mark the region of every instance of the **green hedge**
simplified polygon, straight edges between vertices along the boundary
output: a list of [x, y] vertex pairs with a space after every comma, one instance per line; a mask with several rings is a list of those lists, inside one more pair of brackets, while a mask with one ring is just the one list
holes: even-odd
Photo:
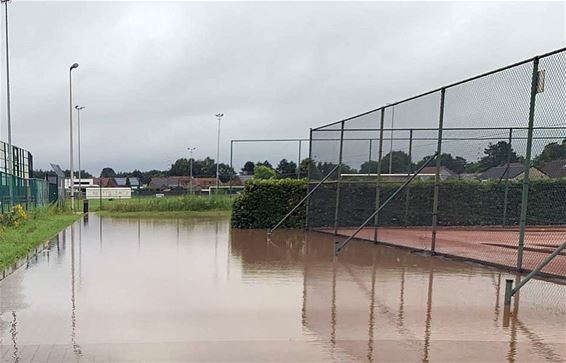
[[[503, 223], [505, 183], [451, 180], [440, 183], [440, 190], [438, 224], [445, 226], [490, 225], [499, 225]], [[247, 185], [243, 194], [239, 196], [234, 205], [233, 226], [239, 228], [271, 228], [306, 194], [306, 182], [294, 180], [268, 180], [266, 181], [253, 181]], [[401, 193], [380, 213], [378, 224], [392, 226], [424, 226], [432, 224], [432, 203], [434, 182], [414, 182]], [[553, 179], [551, 180], [533, 180], [530, 184], [527, 223], [531, 225], [551, 225], [566, 224], [566, 179]], [[342, 182], [340, 189], [340, 208], [338, 224], [342, 227], [357, 227], [375, 210], [375, 183], [356, 183]], [[309, 227], [334, 227], [334, 213], [336, 201], [336, 183], [329, 183], [321, 186], [309, 199]], [[522, 182], [509, 182], [506, 225], [518, 225], [521, 206]], [[285, 227], [299, 228], [304, 226], [305, 210], [304, 205], [286, 222]], [[383, 203], [400, 184], [387, 183], [380, 187], [380, 198]]]
[[[246, 183], [244, 190], [235, 200], [233, 204], [232, 221], [232, 226], [236, 228], [270, 228], [274, 226], [306, 195], [307, 184], [305, 180], [287, 179], [279, 179], [257, 180], [252, 179]], [[304, 204], [291, 216], [287, 220], [282, 227], [287, 228], [300, 228], [304, 227], [306, 209]]]

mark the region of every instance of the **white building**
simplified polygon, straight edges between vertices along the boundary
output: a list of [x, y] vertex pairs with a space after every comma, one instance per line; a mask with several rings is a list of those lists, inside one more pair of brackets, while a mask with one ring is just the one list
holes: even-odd
[[[78, 178], [74, 178], [74, 185], [75, 189], [79, 189], [79, 187], [83, 190], [88, 187], [96, 187], [99, 186], [95, 184], [93, 178], [81, 178], [80, 183]], [[71, 182], [70, 178], [66, 178], [65, 181], [65, 189], [70, 189], [71, 183]]]

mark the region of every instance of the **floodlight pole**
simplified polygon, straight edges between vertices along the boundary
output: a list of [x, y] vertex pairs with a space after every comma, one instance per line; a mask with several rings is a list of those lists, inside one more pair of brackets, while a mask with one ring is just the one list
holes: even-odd
[[190, 165], [189, 164], [190, 174], [190, 181], [189, 186], [191, 195], [192, 194], [194, 194], [193, 189], [193, 151], [196, 150], [196, 147], [188, 147], [187, 150], [189, 150], [190, 154], [190, 161], [189, 159]]
[[72, 70], [78, 68], [78, 63], [75, 63], [70, 66], [69, 71], [69, 106], [70, 128], [70, 176], [71, 198], [71, 210], [74, 212], [75, 208], [74, 201], [75, 203], [74, 194], [74, 178], [73, 141], [73, 112], [72, 89]]
[[75, 108], [77, 111], [78, 140], [78, 170], [79, 192], [80, 195], [82, 200], [82, 188], [81, 167], [81, 128], [80, 115], [80, 111], [85, 108], [84, 106], [80, 106], [76, 105]]
[[8, 18], [8, 0], [1, 0], [2, 3], [4, 3], [5, 11], [5, 42], [6, 64], [6, 100], [7, 122], [7, 134], [8, 146], [7, 163], [8, 165], [7, 172], [10, 176], [9, 191], [10, 203], [12, 206], [14, 201], [13, 194], [13, 151], [12, 140], [11, 117], [11, 104], [10, 81], [9, 58], [9, 41]]
[[224, 115], [223, 113], [219, 113], [214, 116], [216, 116], [218, 120], [217, 136], [217, 140], [216, 161], [216, 194], [218, 194], [219, 186], [219, 154], [220, 136], [220, 132], [221, 120]]

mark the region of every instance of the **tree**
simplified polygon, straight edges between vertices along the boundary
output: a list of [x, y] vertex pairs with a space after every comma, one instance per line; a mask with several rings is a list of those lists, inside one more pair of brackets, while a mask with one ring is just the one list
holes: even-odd
[[253, 162], [251, 161], [246, 161], [246, 162], [241, 170], [243, 175], [253, 175], [255, 166]]
[[309, 169], [313, 164], [312, 159], [308, 158], [304, 158], [300, 163], [299, 168], [299, 177], [302, 178], [307, 178], [308, 176]]
[[220, 162], [219, 167], [219, 177], [220, 181], [224, 183], [227, 182], [233, 178], [236, 174], [233, 168], [226, 164]]
[[194, 161], [193, 166], [193, 177], [216, 177], [216, 161], [210, 157], [206, 157], [206, 158], [202, 160], [198, 160]]
[[565, 159], [566, 157], [566, 138], [561, 143], [553, 142], [546, 145], [540, 155], [537, 156], [534, 160], [534, 164], [539, 167], [541, 167], [547, 162], [556, 160]]
[[276, 174], [274, 170], [271, 168], [267, 166], [263, 165], [259, 164], [261, 165], [256, 165], [254, 171], [254, 178], [259, 179], [271, 179], [275, 178]]
[[[440, 165], [444, 167], [457, 174], [461, 174], [466, 170], [467, 162], [465, 158], [458, 156], [454, 157], [449, 153], [442, 153], [440, 159]], [[430, 159], [432, 155], [428, 155], [430, 156], [426, 156], [416, 164], [415, 168], [418, 169], [426, 162]], [[434, 161], [428, 166], [435, 166]]]
[[[365, 174], [377, 173], [378, 169], [378, 162], [373, 160], [369, 161], [367, 161], [362, 164], [360, 168], [360, 173]], [[383, 170], [383, 164], [382, 166], [382, 172]]]
[[[488, 169], [493, 167], [498, 166], [505, 164], [509, 160], [511, 163], [519, 161], [519, 158], [516, 153], [509, 144], [505, 141], [500, 141], [495, 144], [489, 143], [488, 147], [484, 151], [485, 156], [479, 160], [479, 170], [484, 171]], [[508, 159], [509, 155], [511, 157]]]
[[104, 168], [103, 168], [100, 174], [100, 177], [107, 178], [111, 178], [116, 177], [116, 172], [110, 167], [106, 167]]
[[263, 162], [258, 161], [256, 164], [256, 166], [260, 165], [267, 166], [269, 168], [273, 169], [272, 164], [267, 160], [266, 160]]
[[[382, 159], [382, 164], [381, 168], [383, 173], [407, 173], [409, 168], [409, 157], [405, 152], [401, 151], [393, 151], [385, 155]], [[392, 160], [391, 166], [391, 170], [389, 170], [390, 161], [389, 163], [390, 156]]]
[[174, 164], [172, 164], [170, 169], [169, 171], [169, 175], [174, 176], [189, 176], [190, 174], [190, 163], [188, 159], [184, 158], [181, 158], [176, 160]]
[[279, 163], [276, 169], [275, 169], [277, 174], [277, 178], [281, 179], [286, 178], [296, 177], [297, 173], [297, 164], [292, 161], [291, 162], [287, 161], [284, 157]]

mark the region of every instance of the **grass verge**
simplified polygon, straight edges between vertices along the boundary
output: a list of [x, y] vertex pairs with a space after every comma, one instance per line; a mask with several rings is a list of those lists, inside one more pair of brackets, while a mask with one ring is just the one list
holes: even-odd
[[43, 209], [30, 213], [29, 219], [24, 222], [18, 227], [5, 227], [0, 233], [0, 270], [2, 270], [24, 256], [35, 247], [53, 237], [60, 231], [77, 220], [80, 216], [48, 209]]
[[163, 212], [155, 211], [123, 212], [119, 212], [104, 210], [95, 212], [100, 216], [119, 218], [183, 218], [206, 217], [228, 217], [231, 215], [231, 211], [222, 210], [200, 211], [167, 211]]
[[198, 195], [181, 196], [160, 198], [150, 197], [140, 197], [124, 200], [103, 200], [101, 205], [99, 200], [94, 199], [89, 201], [89, 210], [96, 212], [100, 215], [104, 216], [121, 217], [127, 218], [131, 217], [144, 218], [180, 218], [199, 217], [222, 216], [229, 216], [232, 208], [233, 197], [225, 195], [202, 196]]

